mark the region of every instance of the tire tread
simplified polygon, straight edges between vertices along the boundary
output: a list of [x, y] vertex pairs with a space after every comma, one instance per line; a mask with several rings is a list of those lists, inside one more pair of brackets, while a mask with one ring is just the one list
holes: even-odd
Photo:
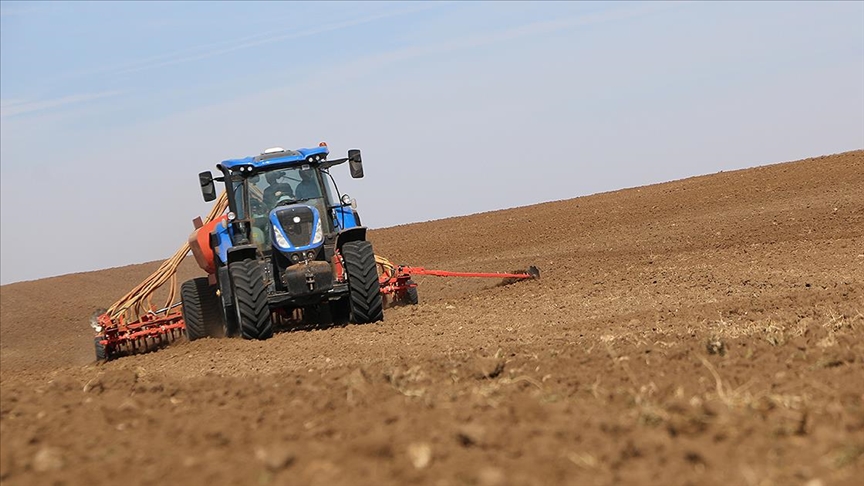
[[341, 251], [348, 276], [351, 321], [358, 324], [370, 323], [383, 320], [383, 300], [381, 296], [374, 251], [370, 242], [366, 241], [352, 241], [344, 244]]
[[228, 264], [239, 318], [240, 335], [245, 339], [265, 340], [273, 336], [273, 330], [263, 272], [256, 260], [244, 260]]
[[220, 307], [221, 303], [218, 296], [206, 277], [198, 277], [184, 282], [181, 287], [182, 313], [185, 321], [187, 338], [192, 341], [206, 337], [220, 337], [223, 327], [223, 319]]

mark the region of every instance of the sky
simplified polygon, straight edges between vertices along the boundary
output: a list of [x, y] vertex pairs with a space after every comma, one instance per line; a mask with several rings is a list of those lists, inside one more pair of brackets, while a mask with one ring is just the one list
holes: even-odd
[[197, 174], [225, 159], [258, 154], [268, 147], [312, 147], [326, 140], [334, 158], [356, 147], [363, 151], [365, 179], [351, 179], [346, 165], [333, 170], [341, 191], [355, 197], [364, 225], [377, 228], [527, 205], [706, 174], [864, 148], [864, 2], [415, 2], [0, 2], [0, 284], [168, 258], [189, 236], [194, 218], [210, 212], [198, 188]]

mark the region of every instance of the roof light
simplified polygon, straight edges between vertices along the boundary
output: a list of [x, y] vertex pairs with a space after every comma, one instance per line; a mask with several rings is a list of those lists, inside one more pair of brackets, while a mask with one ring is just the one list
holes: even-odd
[[270, 154], [274, 153], [285, 152], [285, 149], [281, 147], [272, 147], [264, 150], [265, 151], [261, 154]]
[[326, 142], [323, 142], [323, 141], [319, 143], [319, 147], [327, 147], [327, 146]]

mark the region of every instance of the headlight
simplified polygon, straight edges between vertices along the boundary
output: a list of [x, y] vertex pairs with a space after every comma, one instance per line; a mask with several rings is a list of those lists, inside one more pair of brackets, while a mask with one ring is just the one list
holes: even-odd
[[280, 231], [274, 227], [273, 229], [274, 237], [276, 241], [278, 246], [285, 249], [290, 249], [291, 246], [282, 235]]
[[322, 228], [321, 219], [319, 216], [317, 223], [314, 237], [312, 243], [312, 244], [316, 244], [322, 241], [323, 239], [323, 233]]

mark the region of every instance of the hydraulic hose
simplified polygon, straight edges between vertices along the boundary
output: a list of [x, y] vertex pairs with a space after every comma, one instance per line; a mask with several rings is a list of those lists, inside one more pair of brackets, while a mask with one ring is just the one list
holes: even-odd
[[[176, 272], [179, 266], [191, 250], [188, 241], [176, 251], [172, 257], [164, 261], [156, 271], [111, 306], [106, 312], [114, 323], [123, 316], [128, 323], [140, 320], [142, 316], [147, 314], [156, 315], [160, 313], [170, 313], [177, 295], [177, 283]], [[206, 224], [223, 214], [227, 208], [227, 193], [223, 191], [203, 223]], [[169, 282], [167, 303], [159, 311], [152, 303], [153, 294], [167, 282]]]

